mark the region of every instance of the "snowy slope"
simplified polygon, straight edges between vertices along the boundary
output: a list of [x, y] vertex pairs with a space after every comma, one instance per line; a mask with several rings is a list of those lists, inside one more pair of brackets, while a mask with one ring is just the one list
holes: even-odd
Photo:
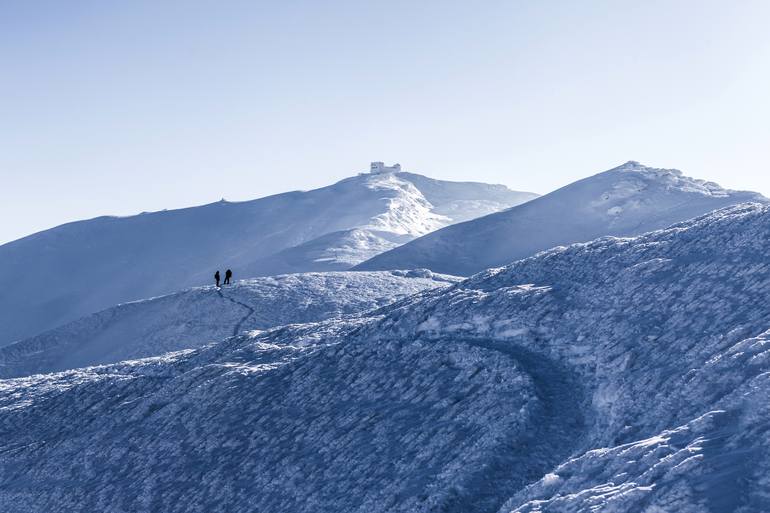
[[288, 248], [266, 258], [255, 261], [245, 267], [242, 271], [247, 275], [261, 274], [270, 275], [289, 273], [321, 271], [340, 271], [347, 270], [367, 259], [414, 239], [411, 235], [370, 229], [355, 228], [327, 234], [302, 244]]
[[504, 268], [487, 271], [448, 289], [423, 292], [362, 317], [287, 327], [240, 337], [185, 354], [0, 382], [0, 509], [11, 513], [52, 510], [202, 512], [249, 511], [377, 512], [413, 511], [762, 513], [770, 510], [770, 263], [770, 207], [755, 204], [728, 208], [666, 230], [631, 239], [608, 238], [549, 251]]
[[196, 288], [152, 299], [123, 304], [80, 319], [31, 338], [0, 348], [0, 378], [17, 377], [160, 355], [169, 352], [199, 347], [248, 330], [261, 330], [281, 325], [322, 320], [377, 308], [423, 290], [447, 286], [459, 279], [423, 271], [399, 272], [313, 273], [260, 278], [242, 281], [218, 290], [213, 287]]
[[630, 236], [665, 227], [726, 206], [748, 201], [768, 201], [757, 193], [725, 190], [715, 184], [683, 176], [680, 171], [647, 167], [635, 162], [628, 162], [618, 168], [581, 180], [535, 200], [508, 210], [442, 229], [375, 257], [357, 267], [362, 270], [426, 268], [455, 275], [469, 275], [487, 268], [503, 265], [556, 246], [587, 241], [606, 235]]
[[[238, 278], [293, 272], [343, 270], [385, 250], [446, 225], [519, 204], [534, 195], [511, 191], [502, 186], [438, 181], [407, 173], [361, 174], [324, 188], [305, 192], [292, 192], [241, 203], [222, 202], [191, 208], [121, 218], [105, 217], [64, 225], [0, 246], [0, 347], [119, 303], [170, 293], [187, 287], [210, 284], [214, 270], [232, 268]], [[414, 182], [423, 184], [432, 200], [428, 201]]]

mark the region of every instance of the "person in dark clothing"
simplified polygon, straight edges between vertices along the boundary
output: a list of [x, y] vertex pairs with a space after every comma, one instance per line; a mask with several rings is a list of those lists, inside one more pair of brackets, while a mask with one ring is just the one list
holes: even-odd
[[214, 276], [216, 283], [216, 287], [220, 287], [220, 274], [218, 269], [214, 275]]
[[230, 284], [231, 282], [232, 275], [232, 271], [229, 269], [227, 269], [225, 275], [225, 279], [224, 284]]

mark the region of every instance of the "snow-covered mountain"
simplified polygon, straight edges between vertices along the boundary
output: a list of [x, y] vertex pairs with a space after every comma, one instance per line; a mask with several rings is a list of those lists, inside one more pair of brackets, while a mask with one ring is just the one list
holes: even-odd
[[122, 302], [171, 293], [187, 287], [210, 284], [214, 270], [232, 268], [238, 278], [284, 273], [346, 269], [376, 254], [441, 227], [515, 205], [535, 196], [531, 194], [512, 191], [500, 185], [440, 181], [409, 173], [363, 173], [327, 187], [306, 192], [292, 192], [241, 203], [220, 202], [192, 208], [143, 214], [129, 217], [104, 217], [67, 224], [0, 246], [0, 347]]
[[292, 326], [238, 336], [195, 351], [89, 369], [0, 381], [0, 510], [13, 513], [61, 510], [199, 512], [254, 511], [332, 512], [465, 511], [535, 512], [758, 513], [770, 511], [770, 263], [770, 206], [751, 204], [728, 208], [639, 238], [608, 238], [551, 250], [500, 269], [488, 270], [449, 288], [422, 292], [361, 317]]
[[424, 290], [449, 286], [460, 278], [433, 274], [429, 271], [392, 272], [375, 272], [309, 273], [249, 279], [218, 289], [212, 286], [196, 288], [152, 299], [122, 304], [88, 316], [22, 341], [0, 348], [0, 378], [18, 377], [161, 355], [165, 353], [194, 348], [251, 330], [264, 330], [275, 326], [316, 321], [358, 313], [377, 308]]
[[485, 269], [506, 264], [556, 246], [588, 241], [605, 235], [631, 236], [666, 227], [722, 207], [749, 201], [769, 201], [757, 193], [726, 190], [713, 183], [687, 177], [677, 170], [651, 168], [632, 161], [619, 167], [579, 181], [523, 205], [439, 230], [377, 256], [356, 267], [361, 270], [428, 268], [437, 272], [466, 276]]

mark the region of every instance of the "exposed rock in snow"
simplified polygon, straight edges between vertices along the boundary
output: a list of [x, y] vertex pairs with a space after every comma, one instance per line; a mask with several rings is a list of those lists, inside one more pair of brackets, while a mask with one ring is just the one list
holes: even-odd
[[80, 319], [31, 338], [0, 348], [0, 378], [17, 377], [160, 355], [164, 353], [199, 347], [250, 330], [262, 330], [281, 325], [317, 321], [361, 312], [383, 306], [420, 291], [448, 286], [459, 279], [418, 270], [407, 272], [373, 272], [313, 273], [260, 278], [242, 281], [218, 290], [214, 287], [197, 288], [148, 300], [126, 303]]
[[363, 270], [410, 268], [420, 267], [457, 275], [468, 275], [491, 267], [503, 265], [556, 246], [587, 241], [606, 235], [631, 236], [666, 227], [722, 207], [748, 201], [769, 201], [757, 193], [725, 190], [713, 183], [687, 177], [677, 170], [651, 168], [632, 161], [617, 168], [577, 182], [525, 204], [464, 223], [444, 228], [372, 258], [355, 268]]
[[728, 208], [668, 229], [630, 239], [609, 238], [552, 250], [499, 269], [488, 270], [452, 287], [414, 295], [364, 316], [281, 328], [237, 337], [191, 352], [63, 373], [0, 381], [0, 504], [9, 513], [63, 509], [79, 511], [499, 511], [549, 511], [762, 513], [770, 510], [770, 314], [766, 303], [770, 282], [770, 208], [755, 204]]
[[383, 173], [354, 176], [330, 186], [307, 192], [292, 192], [241, 203], [219, 202], [203, 206], [121, 218], [105, 217], [64, 225], [0, 246], [0, 347], [122, 302], [166, 294], [188, 287], [210, 284], [215, 270], [234, 269], [237, 278], [297, 272], [344, 270], [377, 254], [441, 227], [513, 206], [533, 198], [533, 194], [511, 191], [503, 186], [439, 181], [409, 173]]

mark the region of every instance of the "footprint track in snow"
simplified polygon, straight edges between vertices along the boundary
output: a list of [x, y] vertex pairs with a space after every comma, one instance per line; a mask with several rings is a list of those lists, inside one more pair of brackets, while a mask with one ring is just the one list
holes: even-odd
[[241, 328], [247, 319], [252, 316], [255, 312], [254, 308], [247, 304], [239, 301], [229, 296], [223, 295], [221, 288], [217, 289], [217, 294], [222, 298], [235, 304], [247, 309], [248, 313], [239, 320], [234, 326], [232, 336], [236, 336], [240, 334]]
[[590, 423], [585, 392], [575, 374], [567, 368], [543, 354], [510, 343], [484, 339], [463, 339], [464, 344], [503, 353], [513, 361], [533, 382], [538, 404], [525, 432], [500, 448], [487, 465], [468, 474], [459, 492], [441, 505], [439, 511], [463, 512], [467, 511], [484, 512], [496, 512], [517, 492], [526, 486], [540, 479], [581, 448]]

